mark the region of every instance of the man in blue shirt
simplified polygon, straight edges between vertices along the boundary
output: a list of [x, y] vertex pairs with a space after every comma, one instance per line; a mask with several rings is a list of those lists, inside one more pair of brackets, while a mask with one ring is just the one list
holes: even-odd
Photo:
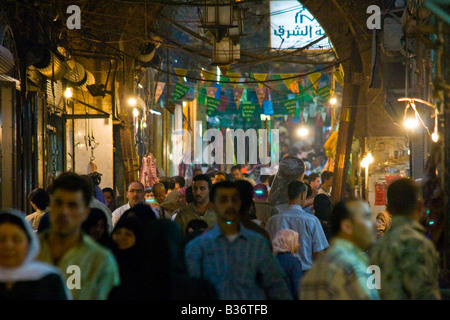
[[299, 242], [300, 246], [298, 250], [298, 254], [302, 263], [303, 271], [309, 270], [311, 268], [313, 261], [318, 259], [319, 257], [329, 245], [320, 222], [316, 216], [306, 212], [302, 209], [305, 203], [307, 187], [302, 181], [294, 180], [288, 184], [288, 196], [289, 206], [278, 214], [273, 216], [267, 221], [266, 228], [272, 239], [279, 230], [284, 229], [290, 229], [299, 233]]
[[271, 251], [267, 240], [260, 235], [243, 227], [239, 219], [239, 211], [241, 202], [237, 187], [232, 181], [222, 181], [213, 186], [210, 193], [210, 200], [214, 205], [217, 216], [217, 225], [211, 230], [191, 241], [187, 246], [185, 252], [188, 269], [191, 276], [207, 279], [214, 284], [221, 300], [262, 300], [269, 299], [292, 300], [291, 295], [284, 280], [285, 274]]

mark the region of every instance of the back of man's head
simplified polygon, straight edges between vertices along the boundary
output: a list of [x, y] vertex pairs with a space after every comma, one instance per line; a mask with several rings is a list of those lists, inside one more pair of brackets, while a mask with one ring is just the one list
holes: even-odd
[[75, 173], [71, 172], [63, 173], [56, 178], [52, 185], [50, 193], [51, 194], [55, 193], [58, 189], [75, 192], [81, 191], [83, 195], [83, 199], [86, 206], [89, 206], [92, 197], [94, 192], [93, 184], [91, 179], [89, 176], [83, 177]]
[[209, 190], [211, 190], [212, 184], [211, 178], [206, 174], [198, 174], [193, 178], [193, 182], [200, 181], [206, 181], [208, 184]]
[[414, 215], [418, 207], [421, 195], [421, 190], [419, 185], [413, 180], [409, 178], [401, 178], [391, 183], [387, 191], [387, 210], [394, 216], [410, 216]]
[[306, 187], [305, 183], [302, 182], [297, 180], [293, 180], [295, 181], [291, 181], [288, 185], [288, 199], [289, 201], [293, 201], [295, 200], [301, 195], [307, 191], [307, 187]]
[[324, 183], [333, 177], [333, 172], [329, 171], [323, 171], [321, 175], [322, 184], [323, 183]]

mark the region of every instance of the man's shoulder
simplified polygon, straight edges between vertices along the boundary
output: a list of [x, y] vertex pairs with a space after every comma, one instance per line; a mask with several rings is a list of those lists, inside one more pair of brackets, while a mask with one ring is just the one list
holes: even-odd
[[128, 203], [126, 204], [125, 204], [117, 208], [113, 211], [113, 214], [121, 212], [126, 210], [130, 207]]

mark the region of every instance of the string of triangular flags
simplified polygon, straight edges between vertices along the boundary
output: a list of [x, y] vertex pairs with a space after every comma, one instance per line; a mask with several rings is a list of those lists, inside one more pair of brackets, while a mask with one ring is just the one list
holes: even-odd
[[[244, 118], [249, 119], [254, 110], [257, 105], [243, 99], [247, 89], [254, 90], [260, 107], [264, 107], [264, 114], [270, 114], [271, 110], [273, 115], [273, 106], [270, 95], [270, 90], [266, 87], [264, 83], [267, 79], [269, 73], [253, 73], [251, 79], [256, 80], [257, 86], [247, 86], [239, 82], [241, 75], [240, 73], [228, 72], [224, 75], [219, 76], [220, 81], [213, 81], [218, 75], [210, 71], [202, 70], [201, 74], [204, 84], [198, 94], [199, 104], [206, 106], [207, 114], [211, 115], [216, 111], [223, 111], [218, 109], [222, 102], [220, 95], [220, 91], [221, 85], [216, 83], [230, 83], [232, 86], [234, 101], [236, 105], [236, 110], [240, 108], [242, 99], [242, 110]], [[296, 96], [290, 99], [281, 101], [281, 103], [286, 109], [289, 115], [294, 116], [298, 116], [297, 102], [304, 98], [309, 98], [318, 96], [327, 101], [333, 94], [329, 81], [328, 76], [319, 72], [315, 72], [308, 75], [310, 86], [306, 86], [306, 81], [298, 81], [294, 74], [271, 74], [271, 79], [283, 81], [286, 87]], [[173, 68], [180, 81], [175, 83], [173, 95], [173, 101], [175, 102], [183, 98], [191, 88], [186, 81], [187, 69], [179, 68]], [[165, 86], [165, 82], [158, 82], [155, 91], [155, 103], [157, 103], [164, 90]], [[340, 84], [343, 85], [343, 75], [341, 70], [337, 67], [331, 76]], [[327, 81], [320, 81], [323, 79]]]

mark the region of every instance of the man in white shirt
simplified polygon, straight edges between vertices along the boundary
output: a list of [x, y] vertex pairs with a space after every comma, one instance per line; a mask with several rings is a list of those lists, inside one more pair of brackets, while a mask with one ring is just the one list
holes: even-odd
[[[118, 221], [125, 211], [129, 209], [139, 203], [142, 203], [144, 199], [144, 186], [140, 181], [136, 181], [131, 183], [128, 187], [127, 195], [128, 203], [116, 209], [112, 214], [112, 220], [114, 227]], [[156, 217], [159, 218], [159, 216], [152, 207]]]
[[307, 187], [302, 181], [294, 180], [288, 184], [288, 201], [289, 206], [278, 214], [274, 215], [267, 221], [266, 228], [272, 239], [279, 230], [284, 229], [290, 229], [299, 233], [299, 245], [298, 254], [302, 263], [303, 271], [309, 270], [311, 268], [313, 261], [317, 260], [324, 252], [329, 245], [320, 222], [317, 217], [304, 211], [303, 208], [305, 202]]

